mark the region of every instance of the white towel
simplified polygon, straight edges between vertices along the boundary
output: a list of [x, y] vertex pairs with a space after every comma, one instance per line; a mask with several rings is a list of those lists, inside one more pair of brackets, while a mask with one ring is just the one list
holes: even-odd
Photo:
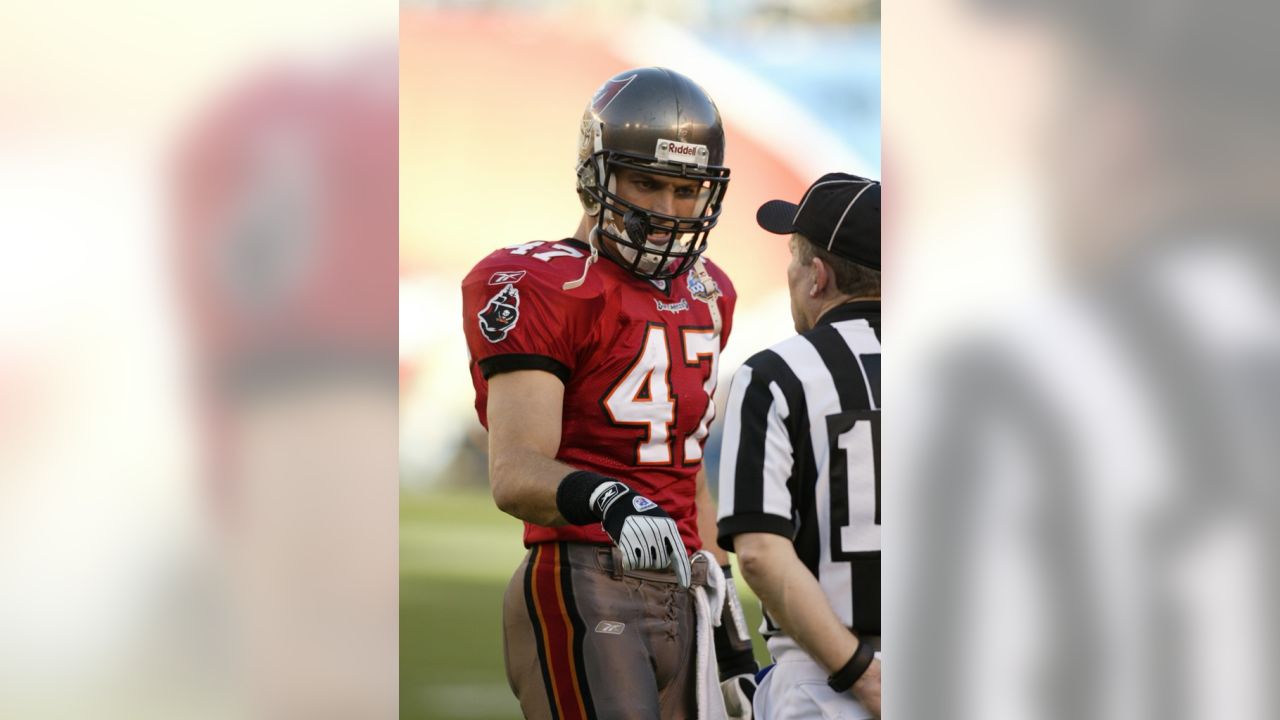
[[697, 710], [699, 720], [724, 720], [728, 718], [720, 688], [718, 668], [715, 657], [713, 628], [720, 625], [721, 610], [725, 597], [725, 581], [721, 570], [714, 556], [706, 550], [699, 550], [691, 561], [696, 564], [700, 559], [707, 564], [706, 586], [697, 585], [691, 588], [697, 611], [696, 641], [697, 645]]

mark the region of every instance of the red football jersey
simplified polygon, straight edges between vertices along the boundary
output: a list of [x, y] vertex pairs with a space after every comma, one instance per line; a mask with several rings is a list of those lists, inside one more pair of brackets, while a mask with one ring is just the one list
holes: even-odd
[[[617, 478], [657, 503], [676, 520], [689, 551], [700, 549], [695, 506], [696, 475], [715, 408], [711, 400], [717, 382], [718, 358], [729, 335], [736, 295], [726, 275], [708, 260], [704, 264], [716, 286], [722, 329], [716, 335], [709, 306], [700, 298], [714, 297], [692, 271], [670, 281], [647, 281], [635, 277], [605, 257], [593, 265], [581, 287], [565, 291], [562, 284], [580, 277], [589, 247], [572, 239], [553, 242], [533, 242], [498, 250], [479, 262], [463, 280], [463, 319], [479, 418], [487, 429], [487, 377], [505, 371], [532, 368], [554, 373], [565, 383], [561, 446], [556, 458], [567, 465]], [[566, 541], [611, 542], [599, 524], [552, 528], [525, 523], [524, 542]]]

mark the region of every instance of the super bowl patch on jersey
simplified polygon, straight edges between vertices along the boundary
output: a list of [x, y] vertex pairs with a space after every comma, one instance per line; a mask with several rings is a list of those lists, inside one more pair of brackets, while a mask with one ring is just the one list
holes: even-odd
[[694, 271], [687, 273], [687, 286], [691, 294], [697, 299], [704, 301], [710, 301], [715, 299], [718, 295], [718, 289], [709, 287], [700, 279]]
[[489, 342], [495, 343], [505, 339], [510, 331], [516, 326], [519, 316], [519, 293], [513, 284], [506, 284], [497, 294], [490, 298], [483, 310], [477, 315], [481, 332]]

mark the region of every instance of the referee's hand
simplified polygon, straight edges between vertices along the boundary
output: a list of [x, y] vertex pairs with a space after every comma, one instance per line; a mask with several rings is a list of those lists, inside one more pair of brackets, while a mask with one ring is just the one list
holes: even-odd
[[603, 528], [618, 548], [622, 551], [624, 568], [628, 570], [662, 570], [671, 566], [681, 587], [689, 588], [691, 573], [690, 561], [675, 521], [652, 500], [636, 493], [621, 482], [614, 481], [597, 489], [592, 498], [592, 508], [601, 519]]

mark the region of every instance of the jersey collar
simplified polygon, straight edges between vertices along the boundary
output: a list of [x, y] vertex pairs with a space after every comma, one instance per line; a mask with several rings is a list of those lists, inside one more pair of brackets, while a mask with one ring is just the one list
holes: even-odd
[[859, 300], [845, 303], [829, 310], [815, 323], [815, 328], [847, 320], [862, 319], [866, 320], [874, 330], [878, 339], [880, 335], [880, 310], [881, 304], [879, 300]]

